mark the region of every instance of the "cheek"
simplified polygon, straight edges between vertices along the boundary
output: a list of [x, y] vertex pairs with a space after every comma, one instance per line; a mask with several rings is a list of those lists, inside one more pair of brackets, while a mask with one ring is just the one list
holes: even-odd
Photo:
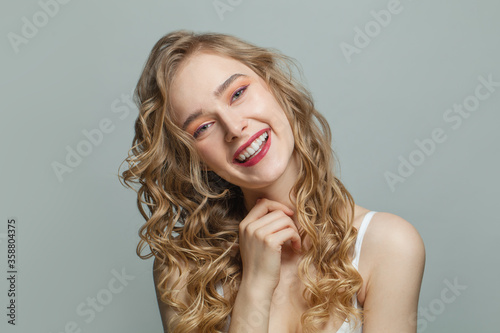
[[266, 90], [262, 87], [256, 87], [255, 90], [249, 92], [247, 99], [243, 105], [247, 105], [251, 108], [254, 113], [265, 115], [269, 115], [269, 110], [275, 110], [280, 108], [279, 105], [270, 92]]
[[295, 138], [292, 127], [285, 113], [283, 111], [280, 115], [280, 123], [282, 127], [282, 133], [284, 133], [284, 138], [286, 141], [288, 146], [290, 146], [293, 151], [295, 144]]
[[209, 143], [198, 144], [196, 148], [201, 159], [206, 165], [210, 169], [214, 171], [218, 168], [217, 164], [219, 164], [223, 161], [225, 161], [225, 157], [221, 155], [221, 149], [217, 149], [216, 145]]
[[[265, 104], [267, 108], [273, 110], [272, 114], [274, 118], [282, 123], [286, 122], [286, 124], [288, 124], [288, 120], [286, 115], [278, 101], [277, 101], [271, 93], [267, 93], [265, 100]], [[266, 111], [269, 112], [269, 110]]]
[[208, 163], [210, 158], [210, 152], [206, 146], [204, 145], [199, 145], [198, 147], [197, 145], [197, 150], [200, 157], [203, 162]]

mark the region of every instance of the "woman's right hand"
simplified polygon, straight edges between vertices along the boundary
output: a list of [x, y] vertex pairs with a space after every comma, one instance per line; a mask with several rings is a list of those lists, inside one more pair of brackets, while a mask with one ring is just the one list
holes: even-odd
[[280, 278], [281, 258], [281, 253], [282, 247], [287, 241], [291, 241], [292, 247], [299, 251], [301, 247], [301, 240], [296, 225], [292, 219], [293, 211], [286, 206], [278, 202], [266, 199], [259, 199], [256, 204], [239, 225], [239, 245], [243, 268], [242, 282], [251, 286], [257, 286], [263, 292], [273, 292], [278, 284]]

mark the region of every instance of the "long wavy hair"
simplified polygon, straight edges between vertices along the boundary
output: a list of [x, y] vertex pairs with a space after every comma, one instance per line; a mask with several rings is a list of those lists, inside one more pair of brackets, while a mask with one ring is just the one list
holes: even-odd
[[[239, 234], [238, 224], [247, 214], [241, 189], [205, 168], [193, 144], [193, 138], [173, 122], [169, 94], [171, 83], [180, 65], [196, 52], [207, 51], [230, 57], [249, 67], [266, 82], [272, 93], [286, 114], [295, 138], [295, 151], [300, 161], [300, 171], [292, 190], [298, 222], [302, 228], [300, 234], [302, 242], [308, 235], [311, 245], [301, 258], [298, 275], [306, 287], [303, 296], [309, 306], [300, 319], [304, 332], [312, 332], [325, 323], [331, 314], [358, 321], [362, 318], [362, 312], [353, 306], [353, 299], [361, 287], [362, 278], [351, 262], [349, 256], [355, 244], [357, 231], [352, 225], [355, 201], [334, 173], [336, 157], [331, 148], [331, 132], [326, 120], [315, 108], [310, 94], [295, 77], [293, 69], [301, 70], [292, 59], [273, 49], [257, 47], [232, 36], [212, 33], [199, 34], [182, 30], [164, 35], [153, 47], [134, 92], [134, 100], [139, 109], [132, 146], [125, 161], [129, 166], [120, 176], [126, 186], [137, 192], [137, 207], [146, 221], [139, 229], [140, 240], [136, 251], [142, 260], [155, 256], [160, 276], [157, 285], [163, 302], [172, 307], [178, 315], [169, 324], [171, 332], [186, 332], [196, 329], [206, 332], [218, 332], [223, 329], [232, 310], [242, 275], [242, 261], [237, 247]], [[175, 288], [183, 277], [189, 303], [185, 303], [176, 297]], [[216, 283], [227, 284], [230, 291], [229, 301], [216, 292]], [[141, 253], [147, 243], [150, 250], [145, 256]], [[176, 276], [173, 285], [166, 283]]]

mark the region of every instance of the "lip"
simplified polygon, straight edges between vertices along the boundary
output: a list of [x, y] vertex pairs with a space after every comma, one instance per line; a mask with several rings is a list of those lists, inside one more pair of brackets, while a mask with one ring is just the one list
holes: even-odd
[[[269, 127], [265, 129], [261, 130], [255, 134], [251, 137], [242, 145], [238, 148], [233, 157], [233, 163], [242, 166], [247, 167], [252, 166], [258, 163], [267, 153], [269, 149], [271, 141], [271, 132]], [[239, 163], [237, 159], [241, 152], [249, 146], [260, 136], [266, 132], [268, 133], [268, 137], [265, 143], [261, 148], [259, 153], [243, 163]]]

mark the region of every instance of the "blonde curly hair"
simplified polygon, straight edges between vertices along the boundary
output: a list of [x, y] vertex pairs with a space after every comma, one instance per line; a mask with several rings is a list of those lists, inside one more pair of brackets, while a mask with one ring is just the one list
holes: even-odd
[[[205, 168], [193, 145], [193, 138], [173, 122], [169, 93], [170, 85], [181, 63], [198, 51], [209, 51], [233, 58], [249, 67], [264, 80], [287, 116], [294, 135], [295, 149], [300, 161], [300, 172], [292, 189], [302, 242], [308, 236], [312, 244], [301, 259], [298, 275], [306, 287], [303, 296], [309, 306], [300, 319], [304, 332], [312, 332], [326, 322], [332, 313], [346, 317], [350, 320], [362, 318], [362, 312], [354, 307], [352, 301], [362, 284], [362, 278], [350, 261], [349, 254], [355, 245], [357, 230], [351, 225], [354, 214], [354, 199], [333, 172], [336, 159], [331, 148], [331, 132], [326, 120], [315, 108], [310, 93], [294, 78], [293, 69], [299, 69], [294, 61], [275, 50], [258, 47], [228, 35], [212, 33], [199, 34], [183, 30], [172, 32], [164, 36], [154, 45], [135, 89], [134, 99], [139, 109], [132, 146], [125, 161], [129, 167], [119, 176], [126, 186], [137, 192], [137, 207], [146, 221], [139, 229], [140, 240], [136, 251], [142, 260], [155, 256], [161, 270], [157, 286], [162, 300], [179, 314], [169, 325], [172, 332], [184, 332], [199, 329], [203, 332], [218, 332], [223, 329], [234, 304], [242, 274], [242, 263], [239, 251], [232, 250], [232, 245], [238, 243], [238, 225], [247, 214], [241, 189]], [[180, 279], [175, 282], [172, 288], [167, 288], [167, 283], [176, 271], [186, 278], [186, 292], [190, 301], [186, 304], [178, 299], [174, 290]], [[228, 284], [230, 294], [229, 301], [217, 294], [216, 283]], [[150, 252], [145, 255], [141, 254], [147, 242]], [[314, 275], [308, 268], [314, 266]], [[137, 190], [133, 184], [141, 184]]]

